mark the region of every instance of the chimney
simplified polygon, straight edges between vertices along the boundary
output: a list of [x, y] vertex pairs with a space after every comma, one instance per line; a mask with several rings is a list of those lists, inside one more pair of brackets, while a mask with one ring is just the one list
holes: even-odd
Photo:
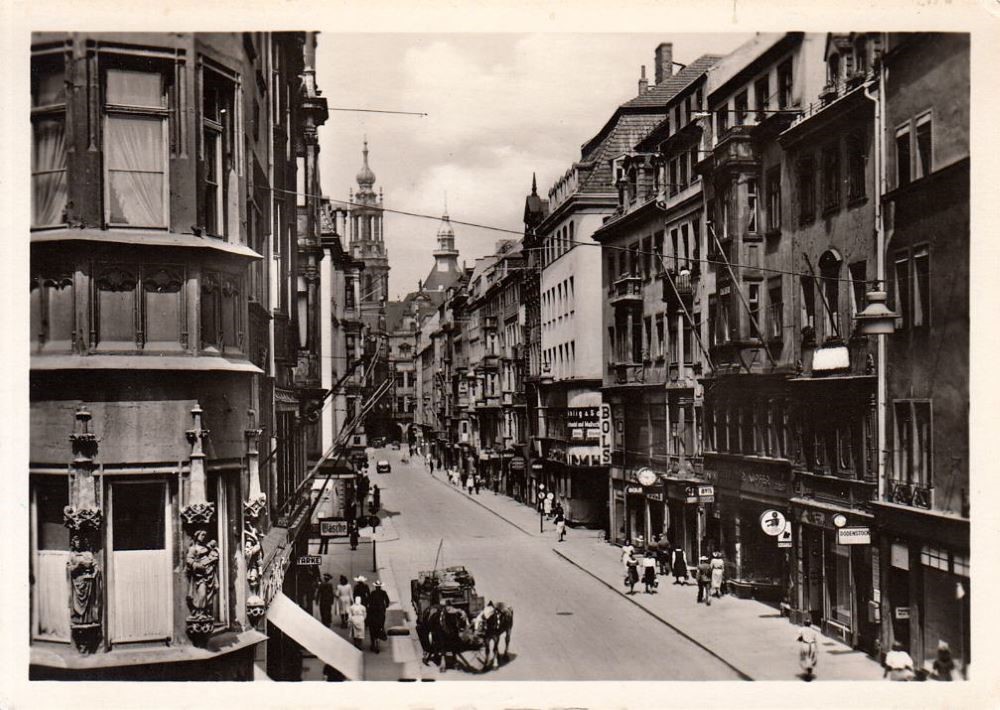
[[639, 96], [644, 95], [648, 90], [648, 82], [646, 78], [646, 69], [645, 65], [641, 65], [641, 76], [638, 83], [638, 92]]
[[672, 76], [673, 71], [672, 54], [672, 43], [662, 43], [655, 49], [655, 81], [657, 85], [661, 83], [666, 79]]

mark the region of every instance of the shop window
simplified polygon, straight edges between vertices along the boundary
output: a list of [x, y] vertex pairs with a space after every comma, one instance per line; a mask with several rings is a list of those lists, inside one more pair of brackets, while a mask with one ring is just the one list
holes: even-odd
[[32, 60], [31, 75], [32, 167], [31, 180], [32, 216], [31, 227], [36, 228], [62, 225], [66, 223], [67, 191], [67, 161], [65, 66], [61, 57], [37, 57]]
[[921, 563], [926, 566], [942, 570], [946, 572], [949, 571], [949, 555], [947, 549], [924, 545], [921, 551]]
[[830, 542], [827, 557], [827, 563], [832, 569], [828, 568], [827, 573], [828, 588], [830, 597], [830, 608], [835, 621], [848, 626], [852, 626], [852, 597], [854, 593], [854, 588], [851, 577], [851, 561], [850, 556], [851, 546], [837, 544], [835, 535], [828, 538]]
[[169, 173], [168, 168], [168, 91], [167, 76], [164, 72], [144, 70], [123, 66], [106, 69], [104, 75], [104, 172], [105, 218], [109, 226], [164, 228], [168, 226]]
[[957, 554], [953, 556], [953, 570], [954, 574], [966, 577], [970, 577], [970, 570], [969, 557], [966, 555], [959, 555]]

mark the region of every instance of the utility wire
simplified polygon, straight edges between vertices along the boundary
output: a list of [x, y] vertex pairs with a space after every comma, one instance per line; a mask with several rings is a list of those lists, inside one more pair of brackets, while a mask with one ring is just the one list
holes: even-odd
[[421, 112], [398, 111], [390, 110], [366, 109], [339, 107], [328, 107], [328, 111], [355, 112], [379, 113], [386, 114], [407, 115], [422, 116], [420, 117], [428, 116], [429, 114]]

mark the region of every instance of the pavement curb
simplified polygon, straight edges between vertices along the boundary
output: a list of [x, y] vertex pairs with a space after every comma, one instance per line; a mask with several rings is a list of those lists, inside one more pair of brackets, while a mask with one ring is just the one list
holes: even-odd
[[469, 495], [463, 491], [457, 489], [450, 483], [438, 477], [435, 473], [430, 473], [433, 479], [461, 496], [470, 500], [500, 519], [519, 530], [523, 533], [530, 536], [535, 537], [535, 533], [526, 530], [500, 513], [494, 510], [485, 504], [479, 501], [474, 497]]
[[561, 558], [599, 582], [606, 587], [662, 623], [693, 644], [723, 663], [735, 672], [744, 680], [751, 681], [755, 680], [752, 676], [742, 670], [727, 659], [697, 639], [680, 629], [672, 623], [626, 594], [622, 593], [619, 589], [557, 549], [552, 547], [553, 552]]

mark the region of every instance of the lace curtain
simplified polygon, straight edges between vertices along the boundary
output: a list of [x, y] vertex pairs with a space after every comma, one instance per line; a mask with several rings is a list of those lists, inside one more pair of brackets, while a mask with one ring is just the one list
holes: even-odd
[[65, 223], [65, 211], [67, 200], [65, 130], [64, 117], [38, 119], [34, 124], [34, 138], [32, 176], [33, 226], [47, 226]]
[[155, 227], [164, 226], [164, 199], [163, 195], [165, 174], [164, 155], [164, 120], [160, 118], [126, 117], [113, 116], [108, 118], [105, 134], [105, 139], [110, 205], [110, 223], [134, 226]]

